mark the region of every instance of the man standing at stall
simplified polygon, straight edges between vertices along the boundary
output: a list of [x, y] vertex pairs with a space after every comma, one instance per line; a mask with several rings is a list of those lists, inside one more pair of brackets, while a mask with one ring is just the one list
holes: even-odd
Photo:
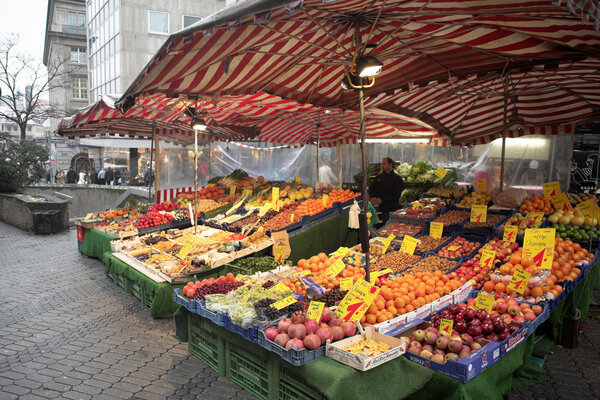
[[379, 204], [379, 210], [382, 214], [381, 219], [384, 226], [389, 218], [389, 213], [399, 209], [399, 199], [404, 188], [404, 181], [399, 175], [394, 172], [395, 163], [391, 158], [387, 157], [382, 160], [382, 172], [373, 179], [368, 192], [370, 200], [373, 204]]

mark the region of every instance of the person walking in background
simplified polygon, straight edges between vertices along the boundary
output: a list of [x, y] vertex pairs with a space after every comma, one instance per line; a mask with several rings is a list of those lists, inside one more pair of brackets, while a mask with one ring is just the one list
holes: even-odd
[[102, 168], [98, 173], [98, 177], [97, 182], [99, 185], [104, 185], [106, 181], [106, 168]]
[[114, 185], [120, 185], [121, 181], [121, 174], [119, 170], [120, 169], [115, 169], [114, 172]]
[[375, 177], [369, 188], [368, 193], [373, 204], [379, 204], [379, 210], [382, 214], [381, 221], [384, 226], [389, 218], [389, 213], [399, 209], [399, 199], [404, 188], [404, 181], [399, 175], [394, 172], [395, 166], [395, 162], [390, 158], [387, 157], [382, 160], [382, 172]]
[[70, 167], [66, 175], [66, 183], [71, 184], [77, 183], [76, 182], [77, 178], [76, 174], [73, 169], [73, 167]]
[[89, 174], [88, 181], [91, 184], [96, 184], [97, 182], [97, 173], [94, 166], [92, 166]]
[[111, 167], [108, 167], [105, 176], [106, 185], [113, 185], [114, 175], [113, 171]]

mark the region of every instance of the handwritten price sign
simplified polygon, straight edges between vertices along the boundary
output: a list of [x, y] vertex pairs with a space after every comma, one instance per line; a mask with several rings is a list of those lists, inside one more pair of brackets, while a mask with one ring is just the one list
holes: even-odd
[[345, 291], [345, 290], [349, 290], [352, 288], [353, 284], [353, 278], [351, 277], [347, 277], [349, 278], [341, 278], [340, 281], [340, 290]]
[[504, 229], [503, 241], [508, 242], [515, 242], [518, 231], [518, 226], [514, 225], [506, 225], [505, 224]]
[[271, 303], [271, 307], [278, 309], [276, 310], [280, 310], [288, 306], [297, 302], [297, 299], [292, 295], [287, 297], [272, 304]]
[[478, 192], [487, 193], [487, 183], [486, 179], [482, 178], [484, 179], [479, 179], [477, 182], [477, 190]]
[[555, 237], [556, 229], [552, 228], [547, 228], [543, 229], [527, 229], [525, 232], [523, 247], [522, 257], [532, 257], [535, 265], [542, 269], [550, 269], [552, 265], [554, 254]]
[[481, 223], [486, 222], [487, 220], [487, 206], [485, 205], [472, 205], [471, 209], [470, 222]]
[[419, 240], [410, 236], [405, 236], [402, 242], [401, 248], [400, 251], [408, 254], [413, 255]]
[[274, 257], [275, 261], [279, 263], [283, 263], [285, 259], [285, 246], [283, 245], [277, 245], [275, 246], [274, 247]]
[[347, 266], [343, 263], [342, 259], [337, 259], [325, 272], [326, 277], [330, 279], [335, 277]]
[[443, 235], [444, 225], [443, 223], [435, 222], [431, 222], [430, 225], [430, 236], [436, 239], [441, 239], [442, 235]]
[[439, 330], [446, 333], [451, 336], [453, 329], [453, 320], [446, 319], [442, 318], [440, 321], [440, 326]]
[[444, 168], [440, 166], [435, 170], [434, 174], [441, 179], [442, 179], [447, 175], [448, 171]]
[[475, 307], [476, 310], [480, 309], [484, 309], [485, 310], [489, 313], [491, 312], [494, 302], [494, 297], [490, 295], [485, 295], [480, 293], [476, 298]]
[[581, 212], [584, 217], [588, 217], [598, 219], [600, 220], [600, 206], [599, 208], [594, 199], [589, 199], [584, 201], [577, 204], [576, 208], [578, 208]]
[[561, 190], [560, 185], [558, 181], [553, 181], [555, 182], [551, 182], [543, 183], [543, 188], [544, 196], [546, 199], [550, 199], [560, 193], [561, 193]]
[[383, 243], [383, 254], [385, 254], [388, 248], [391, 243], [395, 238], [395, 235], [392, 234], [388, 236], [389, 237], [385, 239]]
[[572, 207], [566, 195], [566, 194], [561, 192], [550, 198], [551, 201], [557, 211], [561, 210], [566, 212], [572, 210]]
[[306, 317], [307, 319], [311, 319], [317, 322], [320, 322], [321, 315], [325, 304], [324, 302], [312, 301], [311, 301], [308, 308], [306, 313]]
[[346, 321], [353, 321], [361, 318], [372, 303], [379, 292], [379, 288], [364, 280], [360, 279], [354, 284], [352, 288], [342, 300], [335, 311], [336, 316]]
[[527, 286], [529, 281], [531, 277], [531, 274], [527, 272], [520, 268], [517, 268], [514, 273], [510, 282], [508, 285], [508, 288], [520, 294], [522, 294]]
[[486, 250], [482, 250], [481, 258], [480, 261], [480, 265], [484, 267], [491, 268], [493, 265], [495, 259], [496, 253], [495, 251], [484, 249]]
[[279, 197], [279, 188], [277, 187], [273, 187], [272, 192], [272, 200], [273, 208], [275, 211], [279, 211], [280, 206]]

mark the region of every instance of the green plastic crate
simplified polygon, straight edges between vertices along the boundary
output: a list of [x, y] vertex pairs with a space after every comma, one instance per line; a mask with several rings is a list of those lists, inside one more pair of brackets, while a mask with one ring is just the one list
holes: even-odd
[[249, 352], [230, 341], [227, 343], [226, 358], [226, 376], [231, 380], [237, 383], [245, 389], [259, 398], [265, 400], [269, 400], [269, 365], [267, 356], [262, 356]]
[[116, 284], [121, 287], [125, 289], [126, 289], [127, 285], [127, 278], [123, 275], [117, 273], [112, 276], [111, 277]]
[[221, 375], [225, 375], [225, 340], [216, 332], [216, 327], [207, 320], [199, 317], [188, 317], [188, 335], [189, 343], [188, 345], [190, 353], [201, 359], [205, 363]]
[[283, 363], [280, 363], [278, 380], [277, 395], [277, 400], [295, 400], [299, 399], [310, 400], [328, 400], [325, 396], [315, 389], [310, 386], [303, 378], [297, 375], [292, 371], [282, 366]]
[[143, 302], [144, 300], [144, 288], [138, 283], [126, 277], [127, 281], [127, 288], [128, 292], [132, 294], [139, 300]]
[[156, 294], [155, 292], [150, 292], [146, 290], [143, 290], [143, 299], [142, 301], [145, 306], [150, 307], [155, 298]]

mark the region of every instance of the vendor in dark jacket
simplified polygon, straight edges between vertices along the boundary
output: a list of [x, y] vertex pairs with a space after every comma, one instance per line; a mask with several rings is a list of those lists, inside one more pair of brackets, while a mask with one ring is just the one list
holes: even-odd
[[384, 225], [389, 218], [389, 213], [399, 209], [399, 199], [404, 188], [404, 182], [402, 178], [394, 172], [395, 162], [390, 158], [387, 157], [382, 160], [382, 172], [373, 179], [368, 192], [372, 203], [380, 203], [379, 208], [382, 214], [381, 220]]

